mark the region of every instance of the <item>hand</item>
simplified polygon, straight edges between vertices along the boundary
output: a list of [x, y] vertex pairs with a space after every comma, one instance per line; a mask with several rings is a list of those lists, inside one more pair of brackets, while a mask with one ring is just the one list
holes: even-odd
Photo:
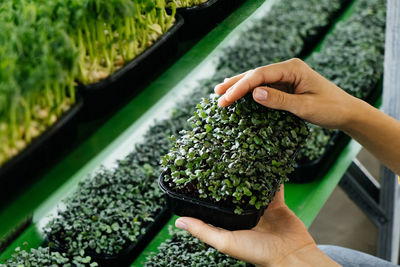
[[360, 105], [362, 101], [348, 94], [338, 87], [310, 68], [306, 63], [299, 59], [292, 59], [284, 62], [269, 65], [252, 70], [234, 77], [225, 79], [225, 81], [215, 87], [215, 93], [223, 95], [219, 100], [220, 106], [226, 107], [253, 90], [253, 96], [254, 100], [263, 105], [274, 109], [278, 109], [288, 111], [312, 123], [328, 128], [337, 128], [344, 131], [350, 122], [356, 105]]
[[257, 225], [251, 230], [230, 231], [208, 225], [197, 219], [186, 217], [182, 217], [177, 220], [175, 225], [179, 228], [186, 230], [196, 237], [220, 251], [235, 258], [240, 259], [258, 266], [339, 266], [319, 249], [303, 223], [286, 205], [284, 201], [283, 184], [281, 189], [270, 204]]

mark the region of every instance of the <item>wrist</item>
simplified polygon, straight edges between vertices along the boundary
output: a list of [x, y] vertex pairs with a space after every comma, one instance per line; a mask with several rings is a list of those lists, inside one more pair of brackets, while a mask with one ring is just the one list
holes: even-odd
[[334, 261], [327, 255], [318, 248], [315, 244], [312, 244], [307, 246], [293, 252], [286, 256], [280, 261], [275, 264], [272, 264], [271, 267], [282, 267], [303, 266], [317, 266], [336, 267], [340, 265]]
[[351, 101], [348, 102], [350, 103], [346, 103], [344, 104], [348, 107], [347, 108], [345, 112], [345, 118], [342, 124], [337, 128], [340, 130], [351, 136], [352, 136], [353, 133], [358, 131], [358, 129], [364, 120], [369, 117], [371, 112], [374, 108], [371, 106], [366, 102], [360, 99], [353, 97], [351, 97]]

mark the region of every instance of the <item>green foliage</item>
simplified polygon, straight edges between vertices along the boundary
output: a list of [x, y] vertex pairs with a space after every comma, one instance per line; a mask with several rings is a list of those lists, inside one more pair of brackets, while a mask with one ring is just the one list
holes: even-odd
[[307, 139], [305, 143], [301, 148], [298, 155], [298, 159], [300, 163], [308, 162], [313, 160], [318, 159], [325, 153], [329, 145], [334, 145], [334, 144], [331, 138], [335, 132], [335, 130], [326, 129], [316, 125], [307, 122], [307, 125], [309, 130], [309, 134]]
[[[314, 53], [308, 61], [309, 65], [324, 76], [352, 95], [365, 100], [373, 90], [377, 90], [382, 80], [385, 36], [386, 10], [386, 5], [384, 0], [359, 0], [354, 8], [354, 14], [347, 20], [338, 24], [334, 32], [326, 39], [320, 52]], [[309, 138], [299, 154], [299, 158], [312, 160], [321, 157], [324, 153], [333, 131], [321, 128], [317, 126], [312, 126], [310, 133]]]
[[65, 208], [59, 210], [58, 215], [50, 221], [44, 230], [52, 244], [67, 251], [69, 255], [75, 256], [82, 250], [104, 255], [116, 255], [132, 243], [135, 243], [140, 235], [144, 234], [146, 225], [154, 221], [154, 217], [165, 207], [166, 203], [156, 182], [158, 173], [148, 164], [141, 166], [126, 165], [125, 161], [120, 161], [118, 169], [112, 170], [101, 169], [96, 174], [80, 183], [77, 190], [65, 201]]
[[346, 91], [354, 96], [364, 99], [368, 96], [369, 92], [376, 89], [382, 79], [385, 36], [386, 12], [386, 1], [382, 0], [360, 0], [354, 8], [354, 14], [347, 20], [338, 24], [335, 30], [326, 40], [320, 52], [314, 53], [308, 63], [317, 71]]
[[308, 132], [304, 122], [289, 113], [269, 109], [253, 101], [250, 93], [227, 108], [218, 108], [218, 98], [214, 95], [198, 104], [195, 113], [189, 120], [192, 128], [188, 131], [183, 131], [170, 152], [162, 158], [161, 162], [166, 171], [164, 179], [173, 190], [230, 206], [234, 204], [236, 208], [235, 212], [240, 213], [242, 209], [252, 206], [259, 209], [267, 206], [282, 183], [287, 179], [287, 175], [293, 170], [292, 166], [295, 153], [306, 138]]
[[48, 27], [51, 22], [49, 18], [37, 15], [38, 11], [35, 5], [28, 4], [23, 1], [6, 1], [0, 4], [0, 26], [2, 30], [0, 37], [0, 142], [0, 165], [14, 156], [35, 138], [51, 125], [75, 102], [74, 75], [76, 74], [77, 52], [71, 41], [59, 23]]
[[[237, 73], [238, 69], [219, 68], [214, 75], [199, 82], [192, 95], [186, 98], [175, 107], [170, 118], [156, 122], [144, 135], [144, 139], [137, 144], [129, 155], [118, 162], [118, 167], [114, 170], [102, 170], [80, 183], [76, 191], [70, 198], [66, 200], [65, 207], [59, 210], [59, 214], [48, 224], [45, 231], [50, 240], [66, 247], [70, 254], [77, 255], [81, 249], [99, 251], [100, 253], [115, 254], [131, 242], [135, 242], [138, 236], [145, 233], [144, 227], [165, 204], [165, 200], [162, 196], [157, 184], [157, 179], [161, 173], [162, 169], [159, 162], [161, 155], [165, 155], [172, 147], [169, 137], [174, 134], [179, 139], [181, 129], [190, 130], [190, 125], [187, 121], [192, 115], [201, 99], [209, 95], [213, 87], [225, 78]], [[270, 54], [277, 53], [275, 59], [281, 60], [298, 55], [285, 48], [286, 44], [297, 40], [286, 36], [279, 39], [264, 40], [268, 47], [275, 46]], [[320, 8], [320, 4], [303, 0], [295, 0], [298, 4], [297, 10], [288, 9], [293, 18], [301, 10], [306, 9], [311, 13], [318, 11], [328, 17], [337, 9]], [[299, 32], [303, 30], [297, 26], [296, 20], [290, 20], [294, 25], [290, 26], [289, 21], [280, 21], [281, 26], [273, 28], [280, 33], [283, 29], [292, 28]], [[278, 1], [273, 8], [282, 8], [281, 5], [287, 5], [288, 1]], [[255, 34], [268, 27], [248, 29]], [[70, 13], [78, 19], [82, 12]], [[255, 57], [245, 57], [241, 59], [250, 62]], [[137, 223], [128, 221], [129, 216], [137, 219]], [[261, 64], [267, 64], [273, 61], [266, 61]], [[234, 45], [240, 47], [241, 41]], [[308, 30], [306, 34], [315, 34]], [[146, 196], [140, 193], [146, 191]], [[73, 27], [80, 26], [73, 23]], [[306, 17], [310, 13], [304, 13]], [[151, 206], [147, 210], [146, 205]], [[136, 188], [140, 188], [139, 193]], [[100, 237], [97, 236], [100, 231]]]
[[182, 231], [174, 231], [176, 232], [171, 232], [172, 238], [167, 240], [158, 247], [158, 253], [154, 253], [149, 256], [144, 266], [147, 267], [165, 267], [170, 266], [179, 267], [194, 266], [198, 267], [221, 266], [230, 266], [235, 267], [246, 266], [246, 263], [232, 258], [223, 254], [192, 236], [186, 232]]
[[33, 139], [41, 134], [75, 103], [75, 86], [76, 80], [84, 84], [93, 83], [106, 78], [149, 47], [172, 26], [175, 20], [175, 7], [170, 15], [166, 14], [165, 0], [56, 0], [52, 1], [38, 0], [13, 0], [0, 2], [0, 26], [2, 30], [0, 37], [0, 141], [0, 165], [12, 158], [27, 146]]
[[18, 247], [15, 251], [11, 258], [4, 264], [0, 264], [0, 267], [17, 267], [44, 266], [50, 266], [71, 267], [75, 266], [76, 267], [94, 267], [99, 265], [95, 262], [92, 262], [90, 257], [82, 255], [74, 257], [74, 259], [70, 259], [63, 253], [55, 252], [51, 252], [48, 247], [40, 247], [37, 249], [32, 249], [28, 252], [24, 250], [22, 250]]
[[207, 2], [209, 0], [166, 0], [167, 6], [170, 7], [176, 6], [178, 8], [190, 7], [202, 4]]
[[270, 8], [271, 9], [266, 16], [256, 22], [240, 35], [236, 43], [226, 49], [219, 59], [218, 70], [228, 69], [228, 72], [235, 73], [240, 73], [261, 66], [285, 60], [294, 57], [298, 57], [303, 50], [315, 36], [317, 36], [321, 29], [329, 24], [335, 14], [346, 0], [280, 0]]
[[53, 21], [62, 21], [67, 32], [70, 35], [79, 51], [78, 79], [81, 83], [88, 84], [104, 79], [141, 53], [150, 46], [173, 25], [175, 18], [175, 8], [170, 16], [167, 14], [165, 8], [165, 0], [159, 0], [155, 1], [147, 0], [89, 0], [85, 1], [71, 0], [56, 0], [51, 4], [42, 0], [41, 3], [46, 9], [46, 13], [53, 14]]

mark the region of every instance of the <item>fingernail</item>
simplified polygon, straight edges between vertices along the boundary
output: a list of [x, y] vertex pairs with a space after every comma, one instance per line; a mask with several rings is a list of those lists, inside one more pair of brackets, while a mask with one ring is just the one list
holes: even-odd
[[182, 220], [178, 219], [177, 219], [175, 223], [175, 226], [180, 229], [185, 230], [187, 230], [187, 226]]
[[225, 78], [224, 81], [224, 83], [229, 80], [229, 78]]
[[259, 101], [263, 101], [267, 100], [268, 95], [267, 91], [266, 91], [262, 89], [256, 89], [254, 94], [254, 98]]

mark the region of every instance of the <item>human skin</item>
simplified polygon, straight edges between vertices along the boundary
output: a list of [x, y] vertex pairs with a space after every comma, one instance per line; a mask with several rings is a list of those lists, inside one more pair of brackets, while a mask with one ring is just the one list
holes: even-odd
[[[226, 107], [253, 90], [253, 99], [263, 105], [270, 108], [288, 111], [312, 123], [328, 128], [341, 130], [352, 137], [378, 158], [383, 163], [395, 172], [400, 174], [400, 123], [367, 103], [348, 94], [313, 70], [305, 63], [298, 58], [261, 67], [227, 79], [215, 87], [215, 92], [220, 95], [219, 106]], [[189, 232], [193, 235], [224, 253], [236, 258], [261, 266], [340, 266], [318, 248], [305, 226], [285, 204], [282, 185], [281, 190], [270, 204], [257, 226], [250, 230], [230, 231], [214, 227], [194, 218], [184, 217], [177, 219], [176, 226]]]

